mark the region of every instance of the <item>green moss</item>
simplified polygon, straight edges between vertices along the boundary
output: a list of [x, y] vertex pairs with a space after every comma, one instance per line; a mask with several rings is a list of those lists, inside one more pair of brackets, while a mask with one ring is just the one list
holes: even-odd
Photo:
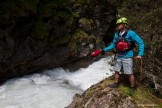
[[[8, 3], [1, 3], [0, 6], [0, 23], [2, 24], [6, 24], [7, 22], [7, 20], [8, 22], [11, 16], [12, 15], [13, 15], [11, 10], [8, 8], [12, 6], [15, 7], [15, 6], [10, 3], [6, 2]], [[14, 15], [15, 15], [15, 14], [14, 13]]]
[[72, 51], [75, 51], [79, 49], [79, 45], [80, 43], [85, 41], [85, 43], [88, 37], [88, 34], [83, 31], [84, 30], [78, 29], [77, 29], [74, 34], [73, 34], [71, 39], [70, 42], [69, 46]]
[[63, 11], [59, 11], [57, 14], [57, 16], [58, 16], [63, 19], [67, 18], [69, 15], [69, 13]]
[[122, 87], [124, 86], [118, 88], [118, 90], [123, 94], [129, 95], [130, 90], [129, 87]]
[[49, 35], [48, 30], [43, 22], [39, 21], [36, 23], [35, 24], [33, 28], [33, 30], [31, 36], [36, 39], [43, 39]]
[[[121, 86], [123, 85], [119, 86], [120, 87], [116, 89], [120, 92], [121, 96], [120, 98], [122, 99], [123, 97], [123, 99], [127, 97], [128, 96], [130, 96], [133, 100], [134, 103], [135, 101], [135, 105], [139, 108], [153, 108], [151, 107], [157, 108], [161, 108], [162, 104], [160, 100], [151, 94], [151, 92], [149, 88], [146, 88], [142, 86], [138, 87], [133, 95], [130, 95], [130, 88], [127, 86]], [[109, 84], [113, 82], [114, 81], [110, 79], [112, 78], [107, 78], [109, 79], [106, 79], [102, 81], [98, 84], [93, 86], [90, 88], [81, 96], [80, 101], [78, 101], [75, 105], [76, 108], [83, 108], [85, 104], [86, 104], [89, 99], [94, 99], [91, 97], [96, 96], [94, 97], [98, 99], [101, 98], [103, 96], [107, 95], [107, 92], [100, 92], [100, 91], [105, 89], [107, 86]], [[115, 100], [118, 101], [123, 101], [119, 99], [120, 100]], [[117, 103], [119, 102], [114, 102]]]
[[88, 99], [93, 96], [93, 95], [95, 91], [94, 89], [89, 89], [86, 93], [86, 98]]
[[65, 5], [72, 2], [71, 0], [50, 0], [54, 3], [60, 5]]
[[74, 17], [70, 16], [66, 19], [65, 25], [67, 28], [68, 26], [68, 28], [72, 26], [74, 21]]
[[158, 108], [162, 108], [162, 104], [161, 102], [158, 106]]
[[72, 16], [77, 18], [80, 17], [78, 13], [74, 12], [73, 11], [70, 7], [66, 7], [65, 9], [64, 7], [64, 11], [68, 13]]
[[[162, 100], [158, 98], [152, 94], [151, 88], [146, 88], [142, 86], [141, 86], [136, 89], [134, 94], [132, 96], [130, 93], [130, 87], [124, 85], [120, 85], [117, 89], [119, 92], [125, 96], [131, 96], [131, 97], [133, 100], [137, 105], [137, 106], [140, 105], [150, 105], [148, 104], [153, 105], [155, 105], [156, 108], [159, 107], [157, 108], [161, 108], [162, 104], [162, 102], [161, 104]], [[106, 88], [108, 84], [112, 83], [114, 81], [110, 78], [106, 79], [99, 83], [97, 88], [105, 89]], [[99, 96], [105, 95], [103, 94], [99, 94]], [[93, 91], [95, 91], [94, 89]], [[90, 93], [92, 93], [91, 91]]]
[[87, 0], [77, 0], [78, 3], [87, 3], [89, 1]]
[[46, 3], [45, 4], [41, 4], [39, 7], [39, 11], [41, 18], [47, 17], [51, 17], [53, 13], [54, 13], [57, 8], [57, 5], [56, 4]]
[[22, 7], [25, 11], [29, 11], [33, 14], [36, 14], [37, 12], [37, 2], [32, 0], [28, 0], [26, 1], [24, 0], [21, 5], [22, 5]]
[[55, 48], [59, 46], [66, 45], [67, 45], [70, 39], [71, 35], [59, 36], [57, 36], [54, 32], [53, 35], [52, 33], [48, 39], [48, 41], [51, 46], [51, 47]]
[[80, 16], [78, 13], [74, 12], [72, 12], [73, 17], [77, 18], [81, 17]]
[[101, 88], [105, 88], [109, 86], [107, 85], [113, 82], [113, 80], [107, 79], [109, 80], [105, 80], [100, 84]]
[[67, 44], [69, 42], [70, 36], [71, 35], [67, 35], [63, 37], [58, 39], [59, 40], [55, 40], [54, 42], [56, 45], [57, 46], [64, 45], [62, 44]]
[[0, 30], [0, 38], [1, 40], [4, 36], [4, 32], [1, 28]]
[[[69, 27], [70, 29], [73, 24], [75, 20], [75, 17], [77, 17], [73, 15], [76, 14], [72, 12], [72, 10], [67, 11], [67, 9], [64, 10], [66, 11], [58, 11], [56, 16], [60, 19], [57, 19], [59, 23], [60, 21], [65, 27], [69, 29]], [[55, 19], [55, 16], [54, 17]]]
[[81, 29], [77, 29], [72, 36], [71, 40], [70, 38], [69, 48], [73, 51], [79, 51], [81, 47], [81, 44], [84, 43], [93, 43], [91, 42], [96, 43], [96, 37], [93, 35], [89, 36], [86, 32]]
[[132, 95], [130, 95], [130, 92], [130, 88], [125, 86], [120, 86], [118, 89], [120, 93], [127, 95], [129, 95], [131, 96], [133, 100], [134, 100], [137, 105], [149, 105], [150, 104], [155, 105], [155, 106], [160, 108], [161, 104], [159, 100], [158, 102], [158, 99], [153, 96], [153, 93], [152, 95], [149, 88], [139, 87], [136, 89], [134, 94]]
[[83, 18], [82, 17], [79, 21], [80, 24], [90, 26], [93, 22], [93, 20], [91, 19]]
[[66, 7], [61, 10], [63, 11], [59, 11], [57, 12], [57, 16], [58, 16], [63, 19], [65, 20], [69, 17], [74, 17], [72, 18], [76, 17], [80, 17], [79, 16], [77, 13], [73, 12], [71, 8], [70, 7]]

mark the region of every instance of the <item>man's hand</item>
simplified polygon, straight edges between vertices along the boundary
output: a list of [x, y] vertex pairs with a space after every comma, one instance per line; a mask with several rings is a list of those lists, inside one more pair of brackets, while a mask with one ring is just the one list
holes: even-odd
[[136, 56], [135, 59], [142, 59], [142, 57], [140, 56]]

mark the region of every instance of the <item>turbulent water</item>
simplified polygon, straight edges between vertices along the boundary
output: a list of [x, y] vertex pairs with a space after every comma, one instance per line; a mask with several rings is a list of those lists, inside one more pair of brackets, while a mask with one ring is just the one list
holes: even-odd
[[73, 96], [77, 93], [81, 93], [92, 85], [95, 84], [111, 75], [113, 73], [110, 71], [112, 67], [108, 64], [108, 62], [110, 58], [102, 58], [102, 59], [96, 62], [95, 62], [88, 67], [86, 68], [81, 68], [78, 70], [74, 72], [70, 72], [61, 68], [56, 68], [52, 70], [48, 70], [40, 74], [35, 74], [23, 77], [24, 78], [13, 79], [0, 86], [0, 108], [63, 108], [69, 105], [72, 101]]

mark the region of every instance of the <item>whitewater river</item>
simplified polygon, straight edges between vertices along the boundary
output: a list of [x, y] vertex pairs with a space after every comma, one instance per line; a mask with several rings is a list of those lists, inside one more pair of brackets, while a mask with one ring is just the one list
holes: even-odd
[[27, 76], [26, 76], [22, 78], [13, 79], [8, 81], [4, 84], [0, 86], [0, 108], [63, 108], [69, 105], [72, 101], [73, 96], [77, 93], [82, 93], [88, 88], [92, 85], [95, 84], [113, 74], [110, 70], [113, 68], [109, 65], [108, 66], [109, 57], [107, 58], [103, 58], [98, 61], [95, 62], [88, 67], [86, 68], [81, 68], [78, 70], [74, 72], [70, 72], [61, 68], [56, 68], [52, 70], [48, 70], [43, 72], [39, 74], [35, 74]]

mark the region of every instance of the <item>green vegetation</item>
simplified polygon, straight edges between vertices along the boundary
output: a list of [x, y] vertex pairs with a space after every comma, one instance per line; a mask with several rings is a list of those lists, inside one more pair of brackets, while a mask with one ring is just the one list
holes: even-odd
[[[141, 108], [142, 106], [149, 107], [154, 107], [158, 108], [156, 107], [160, 108], [162, 103], [161, 102], [162, 100], [155, 97], [151, 92], [151, 87], [150, 89], [140, 86], [142, 87], [137, 88], [134, 94], [132, 95], [131, 95], [130, 94], [129, 91], [130, 93], [130, 88], [128, 87], [121, 86], [117, 89], [122, 93], [127, 95], [130, 95], [132, 97], [132, 98], [135, 102], [137, 105], [138, 106]], [[149, 105], [153, 105], [154, 106], [149, 106]]]
[[[125, 85], [120, 85], [119, 88], [116, 89], [121, 93], [125, 95], [127, 95], [131, 96], [133, 100], [134, 100], [138, 107], [139, 106], [141, 108], [141, 105], [142, 106], [146, 106], [148, 107], [150, 105], [156, 105], [154, 106], [152, 107], [161, 108], [162, 102], [161, 104], [162, 100], [162, 99], [157, 98], [157, 97], [152, 94], [152, 89], [150, 88], [144, 87], [146, 86], [141, 86], [136, 89], [134, 94], [132, 95], [130, 94], [130, 90], [129, 86], [128, 86], [124, 84]], [[101, 86], [102, 88], [106, 88], [108, 84], [112, 83], [114, 81], [110, 79], [106, 79], [108, 80], [105, 80], [99, 84], [99, 88]], [[142, 107], [143, 108], [145, 107]]]
[[[118, 88], [115, 89], [121, 93], [121, 96], [125, 96], [123, 98], [126, 96], [130, 96], [133, 100], [136, 105], [137, 108], [151, 108], [149, 107], [157, 108], [161, 108], [162, 104], [162, 100], [158, 98], [152, 94], [152, 89], [150, 88], [148, 88], [144, 86], [140, 86], [136, 89], [134, 95], [130, 94], [130, 89], [128, 85], [124, 85], [126, 84], [125, 83], [121, 84]], [[79, 101], [78, 101], [75, 103], [75, 107], [79, 108], [83, 108], [85, 105], [86, 104], [90, 101], [93, 103], [93, 102], [97, 102], [92, 100], [98, 99], [98, 100], [102, 99], [102, 97], [107, 95], [108, 93], [109, 92], [104, 92], [102, 91], [106, 91], [106, 90], [108, 86], [107, 85], [113, 82], [113, 77], [111, 78], [112, 77], [108, 78], [95, 85], [94, 85], [85, 92], [85, 93], [78, 97], [79, 99], [80, 97]]]

